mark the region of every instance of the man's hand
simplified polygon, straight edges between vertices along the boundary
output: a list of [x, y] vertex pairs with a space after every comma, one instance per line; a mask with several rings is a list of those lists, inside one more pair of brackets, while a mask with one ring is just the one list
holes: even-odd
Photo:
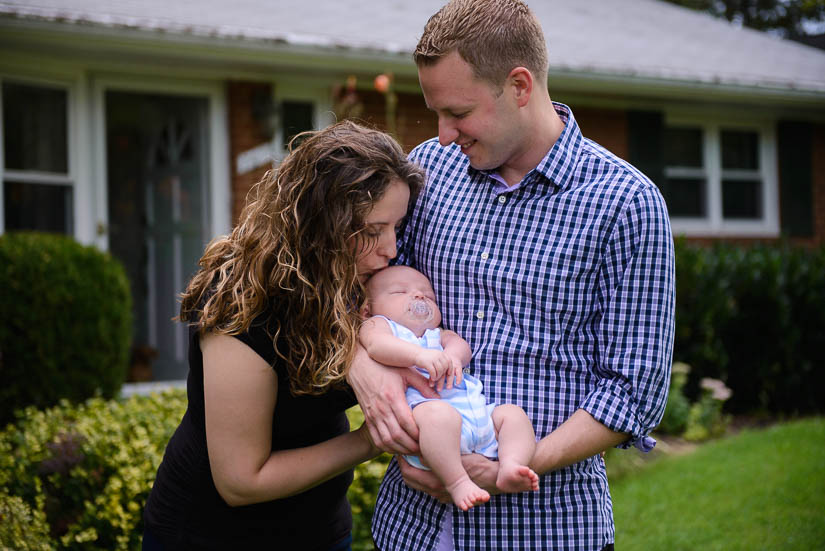
[[[424, 492], [443, 503], [453, 503], [452, 499], [443, 484], [432, 471], [422, 470], [411, 465], [401, 456], [396, 457], [404, 481], [410, 488]], [[496, 486], [496, 480], [498, 473], [498, 462], [489, 459], [479, 454], [462, 455], [462, 463], [470, 478], [479, 486], [487, 491], [492, 495], [503, 493]]]
[[498, 476], [499, 463], [489, 459], [482, 454], [475, 454], [462, 455], [462, 463], [469, 477], [480, 487], [486, 490], [492, 495], [496, 495], [503, 492], [496, 486], [497, 475]]
[[443, 483], [437, 478], [433, 472], [417, 468], [409, 464], [404, 457], [396, 456], [403, 479], [410, 488], [426, 493], [442, 503], [449, 504], [453, 502]]
[[347, 376], [348, 383], [352, 386], [364, 415], [370, 437], [375, 446], [384, 451], [394, 454], [417, 454], [419, 450], [418, 443], [418, 429], [405, 397], [406, 386], [414, 386], [424, 397], [437, 398], [437, 394], [429, 387], [427, 379], [408, 368], [386, 367], [372, 360], [362, 347], [358, 346]]

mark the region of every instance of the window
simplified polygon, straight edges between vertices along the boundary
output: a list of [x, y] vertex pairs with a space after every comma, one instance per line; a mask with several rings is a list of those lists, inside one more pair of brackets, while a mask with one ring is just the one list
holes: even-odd
[[762, 217], [761, 191], [762, 185], [762, 179], [759, 170], [759, 159], [758, 150], [759, 136], [757, 132], [728, 130], [722, 129], [721, 134], [722, 188], [722, 212], [723, 218], [732, 219], [748, 219], [757, 220]]
[[281, 103], [282, 123], [282, 143], [288, 146], [296, 135], [302, 132], [315, 129], [314, 114], [315, 106], [313, 102], [309, 101], [292, 101], [286, 100]]
[[297, 135], [305, 131], [321, 129], [334, 122], [333, 118], [328, 80], [297, 79], [285, 78], [273, 83], [273, 99], [278, 107], [278, 128], [273, 138], [272, 144], [276, 161], [280, 161], [286, 156], [289, 142]]
[[706, 200], [707, 175], [704, 166], [704, 156], [702, 144], [702, 130], [695, 128], [666, 128], [665, 133], [665, 150], [666, 176], [662, 191], [667, 201], [671, 217], [703, 217], [707, 215]]
[[691, 121], [668, 120], [664, 134], [665, 177], [661, 190], [666, 200], [675, 232], [691, 235], [778, 235], [777, 197], [773, 135], [766, 127], [719, 122], [701, 124]]
[[69, 170], [68, 121], [68, 91], [64, 88], [30, 84], [4, 80], [2, 86], [3, 165], [2, 170], [3, 230], [36, 230], [72, 234], [72, 183]]

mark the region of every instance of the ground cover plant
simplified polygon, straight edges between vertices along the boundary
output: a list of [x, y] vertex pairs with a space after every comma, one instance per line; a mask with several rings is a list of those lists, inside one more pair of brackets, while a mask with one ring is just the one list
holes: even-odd
[[[632, 450], [609, 450], [606, 458], [613, 493], [618, 545], [623, 549], [812, 549], [825, 542], [825, 523], [820, 512], [825, 510], [825, 472], [820, 468], [825, 461], [825, 418], [792, 422], [762, 430], [748, 430], [731, 437], [686, 445], [692, 452], [675, 456], [676, 440], [660, 438], [660, 445], [647, 457]], [[32, 550], [49, 549], [140, 549], [142, 530], [141, 513], [165, 445], [185, 409], [185, 393], [179, 389], [156, 395], [115, 401], [95, 398], [77, 406], [66, 402], [46, 410], [28, 409], [0, 433], [0, 549]], [[386, 454], [357, 468], [348, 496], [353, 508], [354, 551], [373, 550], [369, 527], [377, 490], [390, 456]], [[353, 429], [363, 420], [357, 407], [348, 411]]]
[[611, 481], [617, 547], [627, 551], [652, 549], [730, 551], [758, 549], [786, 551], [820, 549], [825, 541], [825, 468], [825, 419], [817, 418], [775, 425], [766, 429], [749, 429], [732, 436], [703, 444], [688, 454], [661, 458], [641, 470]]
[[142, 511], [167, 442], [185, 410], [186, 400], [184, 391], [177, 390], [146, 397], [136, 396], [126, 400], [94, 398], [76, 406], [63, 400], [58, 406], [42, 410], [31, 407], [19, 412], [17, 420], [0, 431], [0, 549], [13, 549], [17, 551], [48, 549], [95, 550], [139, 550], [142, 539]]

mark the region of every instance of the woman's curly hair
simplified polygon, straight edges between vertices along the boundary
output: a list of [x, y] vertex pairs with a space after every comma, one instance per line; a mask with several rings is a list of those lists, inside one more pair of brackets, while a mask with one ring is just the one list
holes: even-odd
[[345, 120], [323, 130], [300, 134], [292, 143], [298, 143], [277, 169], [270, 170], [252, 190], [233, 233], [209, 243], [199, 263], [200, 268], [182, 295], [180, 319], [197, 325], [201, 332], [234, 335], [247, 331], [253, 319], [269, 311], [268, 323], [277, 355], [286, 362], [292, 394], [321, 394], [328, 386], [342, 384], [354, 352], [360, 320], [359, 312], [365, 300], [364, 289], [358, 278], [356, 258], [374, 245], [365, 233], [365, 218], [393, 181], [402, 181], [410, 187], [411, 204], [423, 184], [423, 171], [408, 160], [395, 140], [387, 134]]

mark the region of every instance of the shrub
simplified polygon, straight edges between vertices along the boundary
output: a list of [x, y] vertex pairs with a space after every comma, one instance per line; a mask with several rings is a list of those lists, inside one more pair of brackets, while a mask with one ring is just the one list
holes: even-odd
[[[374, 545], [371, 534], [371, 521], [379, 487], [392, 456], [388, 454], [383, 454], [368, 462], [358, 465], [355, 470], [353, 482], [348, 491], [348, 499], [352, 507], [353, 523], [353, 540], [352, 547], [353, 551], [370, 551], [374, 549]], [[363, 413], [359, 407], [355, 406], [347, 411], [351, 426], [354, 430], [363, 423]]]
[[723, 405], [731, 396], [731, 390], [718, 379], [704, 378], [701, 382], [702, 394], [699, 400], [691, 405], [684, 434], [685, 440], [700, 441], [715, 437], [722, 436], [726, 431], [730, 421], [730, 416], [723, 414], [722, 409]]
[[661, 421], [656, 430], [666, 434], [677, 435], [681, 435], [687, 426], [691, 405], [683, 391], [685, 385], [687, 381], [690, 370], [689, 365], [679, 362], [673, 364], [667, 404]]
[[12, 410], [26, 406], [49, 407], [63, 398], [78, 402], [98, 393], [104, 397], [113, 397], [125, 380], [131, 335], [131, 301], [128, 282], [123, 268], [114, 258], [92, 247], [83, 246], [65, 236], [33, 233], [11, 233], [0, 236], [0, 286], [3, 296], [0, 307], [0, 426], [12, 418]]
[[692, 365], [692, 370], [684, 393], [696, 401], [701, 396], [700, 381], [707, 377], [723, 380], [732, 390], [733, 394], [725, 409], [738, 413], [808, 414], [825, 412], [825, 374], [821, 358], [825, 343], [825, 246], [814, 249], [797, 248], [782, 244], [774, 246], [760, 245], [742, 249], [725, 243], [706, 248], [689, 245], [683, 240], [676, 240], [676, 327], [674, 359]]
[[55, 547], [49, 535], [49, 528], [44, 515], [41, 511], [32, 509], [27, 503], [17, 496], [12, 496], [4, 492], [0, 492], [0, 549], [20, 551], [52, 551]]
[[[63, 400], [58, 406], [45, 410], [30, 407], [21, 412], [18, 421], [0, 432], [0, 511], [12, 507], [19, 522], [38, 527], [45, 518], [52, 536], [51, 545], [59, 549], [94, 550], [135, 550], [140, 548], [143, 528], [142, 512], [166, 445], [185, 411], [186, 395], [181, 389], [146, 397], [136, 396], [124, 401], [93, 398], [77, 406]], [[3, 499], [3, 495], [17, 496], [15, 500]], [[20, 499], [32, 513], [21, 507]]]

